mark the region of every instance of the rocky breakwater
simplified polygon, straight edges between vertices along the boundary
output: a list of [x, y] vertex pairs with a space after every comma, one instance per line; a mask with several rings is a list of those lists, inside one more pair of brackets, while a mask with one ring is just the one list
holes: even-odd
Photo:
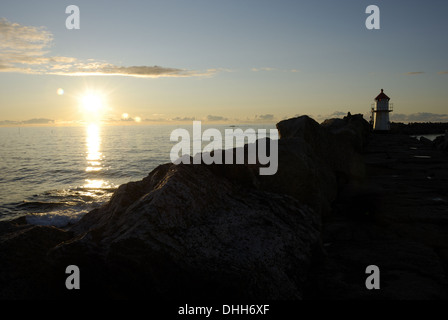
[[[319, 273], [323, 266], [322, 223], [332, 213], [332, 204], [338, 196], [339, 187], [364, 180], [365, 170], [360, 153], [369, 130], [367, 122], [359, 115], [349, 115], [343, 119], [328, 120], [321, 125], [306, 116], [286, 120], [277, 124], [280, 137], [278, 144], [278, 172], [271, 176], [258, 176], [259, 164], [224, 165], [186, 164], [162, 164], [142, 180], [120, 186], [107, 204], [86, 214], [78, 223], [63, 230], [51, 227], [29, 226], [23, 219], [0, 224], [0, 298], [141, 298], [164, 299], [302, 299], [316, 294]], [[65, 268], [69, 265], [77, 265], [81, 272], [81, 290], [66, 290], [65, 285]]]
[[[336, 299], [448, 299], [447, 275], [448, 271], [448, 157], [445, 147], [446, 138], [442, 136], [433, 142], [426, 139], [418, 139], [402, 134], [372, 134], [368, 137], [364, 146], [363, 155], [366, 172], [366, 177], [362, 183], [350, 184], [340, 190], [339, 196], [333, 204], [334, 212], [326, 221], [322, 234], [326, 253], [323, 272], [320, 277], [322, 286], [317, 295], [321, 298]], [[368, 275], [364, 272], [369, 265], [376, 265], [381, 272], [380, 290], [366, 290], [364, 283]]]

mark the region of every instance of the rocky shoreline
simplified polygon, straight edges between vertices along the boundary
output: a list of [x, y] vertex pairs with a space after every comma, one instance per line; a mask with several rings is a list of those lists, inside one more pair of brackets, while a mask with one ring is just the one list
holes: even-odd
[[[399, 134], [373, 134], [362, 115], [348, 115], [342, 119], [330, 119], [319, 124], [307, 115], [278, 122], [278, 172], [272, 176], [258, 176], [259, 164], [225, 165], [162, 164], [142, 180], [120, 186], [107, 204], [86, 214], [78, 223], [63, 229], [29, 225], [24, 218], [0, 223], [0, 299], [7, 299], [230, 299], [290, 300], [309, 299], [447, 299], [448, 245], [448, 173], [447, 136], [432, 142]], [[365, 286], [367, 265], [378, 265], [381, 271], [381, 290], [367, 290]], [[65, 268], [69, 265], [77, 265], [81, 272], [81, 290], [67, 290]]]

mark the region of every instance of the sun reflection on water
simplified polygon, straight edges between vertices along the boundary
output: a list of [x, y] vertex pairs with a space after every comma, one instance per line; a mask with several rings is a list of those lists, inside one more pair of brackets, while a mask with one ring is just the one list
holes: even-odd
[[86, 169], [87, 172], [98, 171], [102, 171], [102, 165], [101, 163], [103, 156], [101, 152], [101, 143], [100, 128], [98, 124], [90, 123], [87, 128], [87, 139], [86, 143], [87, 149], [87, 154], [86, 159], [88, 165]]
[[102, 179], [98, 179], [94, 174], [103, 171], [103, 166], [102, 161], [104, 157], [101, 151], [101, 129], [99, 123], [90, 123], [86, 128], [87, 132], [86, 137], [86, 149], [87, 147], [86, 156], [87, 166], [85, 170], [88, 173], [93, 175], [91, 179], [86, 179], [83, 187], [87, 189], [94, 189], [99, 190], [111, 187], [108, 182]]

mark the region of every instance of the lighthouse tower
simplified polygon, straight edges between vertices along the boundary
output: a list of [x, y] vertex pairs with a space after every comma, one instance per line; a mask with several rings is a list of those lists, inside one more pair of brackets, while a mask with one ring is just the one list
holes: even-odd
[[392, 104], [388, 104], [390, 99], [383, 91], [381, 88], [381, 92], [375, 99], [374, 107], [372, 107], [373, 125], [373, 131], [389, 131], [390, 129], [389, 113], [393, 111], [392, 108]]

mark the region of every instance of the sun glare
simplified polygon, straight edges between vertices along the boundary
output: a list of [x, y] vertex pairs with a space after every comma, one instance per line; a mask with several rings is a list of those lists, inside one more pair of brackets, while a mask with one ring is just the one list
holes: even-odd
[[104, 119], [102, 119], [106, 112], [107, 107], [105, 97], [105, 95], [98, 91], [88, 90], [78, 97], [80, 112], [84, 115], [84, 120], [90, 123], [98, 123]]
[[103, 107], [103, 100], [101, 96], [101, 95], [94, 93], [88, 93], [83, 96], [81, 100], [82, 104], [83, 107], [86, 112], [96, 112], [100, 111]]

